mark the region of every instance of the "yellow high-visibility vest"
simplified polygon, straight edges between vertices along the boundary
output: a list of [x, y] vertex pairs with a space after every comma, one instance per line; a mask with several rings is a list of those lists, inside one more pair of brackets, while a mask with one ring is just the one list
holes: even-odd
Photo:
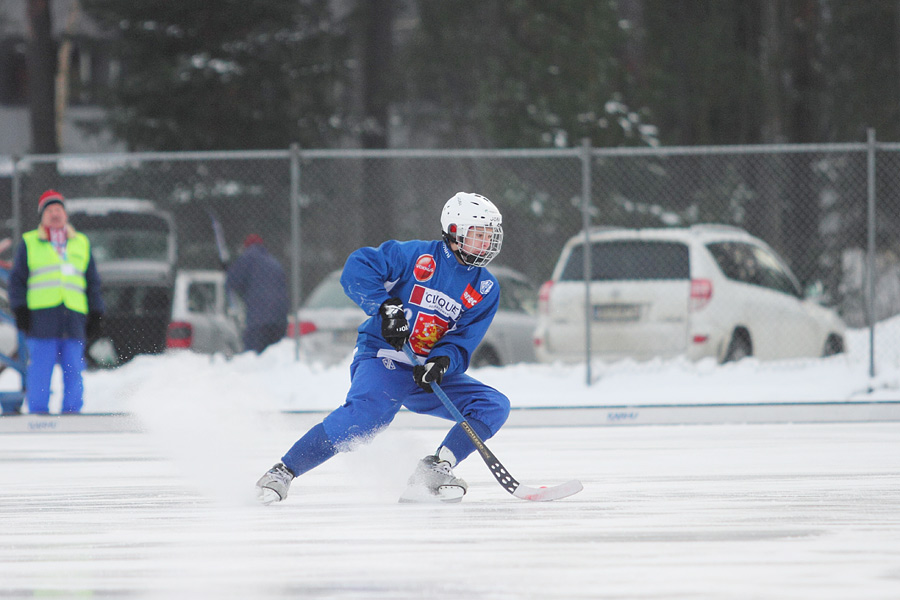
[[84, 314], [88, 312], [85, 274], [90, 260], [90, 242], [84, 234], [78, 233], [67, 241], [65, 261], [57, 252], [50, 241], [41, 238], [39, 229], [23, 233], [23, 239], [26, 245], [29, 273], [26, 298], [28, 308], [32, 310], [51, 308], [64, 304], [68, 309]]

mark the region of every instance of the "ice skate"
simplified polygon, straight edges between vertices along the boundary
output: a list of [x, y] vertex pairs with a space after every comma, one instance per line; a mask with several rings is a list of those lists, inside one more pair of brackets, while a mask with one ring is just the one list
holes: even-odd
[[257, 496], [260, 502], [267, 505], [276, 502], [284, 500], [287, 496], [291, 482], [294, 476], [291, 472], [283, 463], [279, 462], [263, 475], [256, 483], [257, 489]]
[[449, 461], [440, 459], [436, 456], [428, 455], [419, 462], [415, 471], [408, 481], [408, 486], [399, 499], [401, 503], [413, 503], [460, 502], [467, 491], [467, 485], [464, 480], [455, 476]]

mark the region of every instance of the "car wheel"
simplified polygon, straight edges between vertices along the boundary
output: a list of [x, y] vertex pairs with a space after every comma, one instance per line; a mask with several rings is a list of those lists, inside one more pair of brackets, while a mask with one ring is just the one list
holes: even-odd
[[502, 362], [494, 349], [489, 346], [482, 346], [477, 349], [470, 362], [470, 366], [474, 368], [479, 368], [489, 366], [502, 366]]
[[842, 337], [833, 333], [827, 338], [823, 352], [823, 356], [827, 357], [843, 353], [844, 351], [844, 341]]
[[752, 356], [752, 343], [748, 332], [744, 329], [736, 329], [733, 334], [724, 358], [723, 363], [734, 362]]

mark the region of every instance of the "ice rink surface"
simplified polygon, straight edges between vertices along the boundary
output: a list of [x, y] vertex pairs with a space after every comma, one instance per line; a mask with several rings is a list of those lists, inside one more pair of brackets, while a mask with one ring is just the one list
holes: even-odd
[[395, 426], [356, 452], [342, 455], [295, 481], [287, 501], [266, 508], [253, 502], [253, 483], [303, 431], [269, 428], [218, 422], [190, 423], [176, 417], [151, 422], [144, 433], [0, 434], [0, 598], [265, 598], [459, 600], [620, 598], [697, 599], [779, 598], [826, 599], [900, 599], [900, 423], [505, 428], [488, 445], [523, 485], [552, 485], [576, 477], [586, 486], [581, 494], [553, 503], [524, 502], [505, 493], [476, 454], [456, 469], [471, 485], [463, 502], [455, 505], [402, 505], [395, 502], [417, 460], [440, 441], [442, 430]]

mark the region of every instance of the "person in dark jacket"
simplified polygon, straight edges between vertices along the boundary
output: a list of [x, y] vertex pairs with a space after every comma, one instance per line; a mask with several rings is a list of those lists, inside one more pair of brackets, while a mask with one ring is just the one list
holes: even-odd
[[289, 306], [286, 276], [283, 268], [277, 259], [268, 252], [261, 237], [257, 234], [250, 234], [245, 239], [242, 252], [230, 265], [227, 270], [227, 287], [234, 292], [243, 300], [246, 310], [246, 323], [243, 335], [244, 349], [260, 353], [270, 345], [282, 339], [286, 332]]
[[87, 236], [77, 232], [68, 222], [63, 196], [54, 190], [48, 190], [40, 197], [38, 208], [40, 223], [37, 229], [24, 233], [17, 249], [9, 281], [8, 293], [17, 326], [25, 334], [29, 355], [26, 377], [27, 397], [29, 414], [47, 414], [49, 410], [51, 375], [56, 364], [61, 364], [63, 375], [62, 413], [79, 413], [83, 405], [83, 380], [85, 339], [99, 334], [100, 320], [105, 309], [100, 290], [100, 279]]

